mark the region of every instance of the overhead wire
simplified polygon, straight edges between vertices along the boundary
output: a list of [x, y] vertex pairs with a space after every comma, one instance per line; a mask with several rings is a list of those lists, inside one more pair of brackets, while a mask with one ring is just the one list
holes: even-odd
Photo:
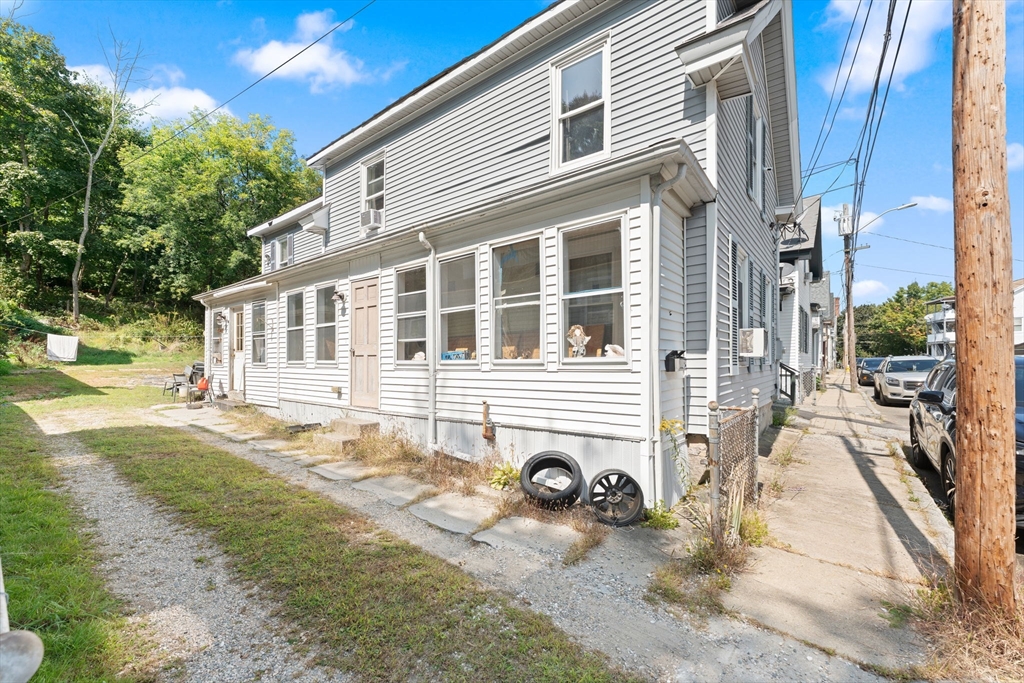
[[[121, 167], [126, 167], [131, 165], [178, 138], [186, 132], [211, 116], [265, 80], [323, 40], [377, 2], [377, 0], [370, 0], [343, 20], [334, 24], [331, 28], [275, 67], [211, 110], [194, 119], [185, 126], [176, 131], [173, 135], [125, 162]], [[34, 215], [43, 210], [51, 210], [53, 204], [63, 202], [85, 191], [87, 187], [82, 187], [16, 218], [11, 219], [4, 223], [0, 227], [8, 227]], [[110, 179], [103, 176], [97, 176], [95, 180], [103, 180], [110, 183]]]

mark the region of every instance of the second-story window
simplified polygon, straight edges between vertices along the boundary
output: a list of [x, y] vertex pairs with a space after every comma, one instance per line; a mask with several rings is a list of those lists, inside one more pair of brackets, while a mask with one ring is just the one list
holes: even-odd
[[288, 234], [276, 238], [271, 244], [271, 249], [270, 270], [275, 270], [290, 265], [292, 261], [293, 246], [292, 235]]
[[564, 165], [608, 151], [607, 60], [607, 46], [556, 68], [556, 89], [559, 99], [556, 110], [556, 132], [558, 143], [558, 165]]
[[362, 210], [383, 210], [385, 206], [385, 162], [383, 158], [365, 165], [364, 170], [364, 197]]

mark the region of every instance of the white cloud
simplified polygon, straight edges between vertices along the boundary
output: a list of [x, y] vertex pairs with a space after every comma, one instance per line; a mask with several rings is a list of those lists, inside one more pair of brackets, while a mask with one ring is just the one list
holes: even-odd
[[[370, 75], [365, 69], [362, 61], [333, 46], [333, 38], [341, 32], [350, 30], [353, 24], [350, 20], [332, 34], [277, 70], [271, 77], [308, 82], [312, 93], [320, 93], [336, 86], [348, 86], [369, 80]], [[292, 41], [271, 40], [256, 48], [242, 48], [234, 54], [233, 61], [254, 74], [262, 76], [274, 69], [298, 53], [311, 42], [328, 31], [334, 23], [334, 11], [329, 9], [319, 12], [310, 12], [299, 15], [296, 20], [296, 28]]]
[[1024, 145], [1015, 142], [1007, 144], [1007, 165], [1008, 171], [1015, 171], [1024, 169]]
[[[903, 90], [906, 78], [928, 67], [933, 61], [937, 34], [951, 26], [952, 11], [950, 0], [938, 0], [931, 2], [914, 2], [911, 7], [893, 78], [893, 88]], [[882, 49], [887, 13], [881, 5], [874, 3], [857, 57], [849, 80], [849, 92], [855, 94], [871, 90]], [[859, 3], [848, 0], [831, 0], [826, 11], [826, 19], [819, 28], [832, 29], [843, 37], [837, 44], [838, 56], [842, 54], [842, 45]], [[893, 63], [908, 0], [897, 0], [891, 37], [882, 74], [886, 77]], [[836, 79], [836, 72], [840, 70], [839, 85], [840, 91], [852, 59], [856, 42], [852, 42], [842, 65], [834, 65], [821, 74], [818, 81], [826, 93], [831, 92]], [[865, 13], [862, 6], [851, 40], [856, 41], [863, 24]]]
[[910, 201], [916, 203], [918, 209], [938, 212], [943, 213], [953, 211], [953, 203], [951, 199], [930, 195], [928, 196], [912, 196]]
[[853, 293], [856, 305], [856, 299], [873, 298], [879, 298], [888, 294], [889, 288], [884, 284], [877, 280], [861, 280], [853, 283]]
[[[195, 108], [209, 111], [217, 106], [216, 100], [202, 89], [179, 86], [185, 79], [185, 73], [175, 65], [161, 64], [152, 68], [149, 78], [142, 87], [133, 88], [128, 90], [128, 99], [135, 107], [150, 105], [141, 116], [142, 120], [147, 123], [155, 119], [170, 120], [186, 116]], [[107, 88], [111, 88], [113, 83], [109, 69], [105, 65], [95, 64], [88, 64], [79, 66], [71, 67], [71, 71]], [[227, 109], [222, 109], [223, 113], [230, 114]]]

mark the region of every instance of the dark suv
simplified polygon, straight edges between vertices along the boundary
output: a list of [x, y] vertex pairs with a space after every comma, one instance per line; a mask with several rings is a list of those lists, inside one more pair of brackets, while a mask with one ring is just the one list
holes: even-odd
[[[910, 433], [911, 451], [907, 458], [913, 466], [920, 468], [930, 464], [940, 473], [943, 490], [946, 495], [950, 516], [954, 514], [956, 457], [955, 444], [956, 412], [956, 376], [955, 359], [946, 359], [932, 369], [910, 407]], [[1024, 356], [1015, 356], [1015, 422], [1016, 484], [1015, 515], [1018, 530], [1024, 529]]]
[[859, 384], [863, 386], [873, 384], [873, 374], [886, 359], [882, 357], [871, 357], [862, 359], [858, 365], [857, 375]]

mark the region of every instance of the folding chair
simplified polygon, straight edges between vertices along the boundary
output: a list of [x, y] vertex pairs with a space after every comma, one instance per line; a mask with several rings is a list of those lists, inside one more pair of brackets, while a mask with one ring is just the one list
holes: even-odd
[[172, 394], [172, 401], [176, 402], [176, 398], [180, 393], [182, 389], [186, 389], [189, 383], [187, 374], [172, 374], [172, 378], [169, 382], [165, 382], [164, 392], [170, 390]]

